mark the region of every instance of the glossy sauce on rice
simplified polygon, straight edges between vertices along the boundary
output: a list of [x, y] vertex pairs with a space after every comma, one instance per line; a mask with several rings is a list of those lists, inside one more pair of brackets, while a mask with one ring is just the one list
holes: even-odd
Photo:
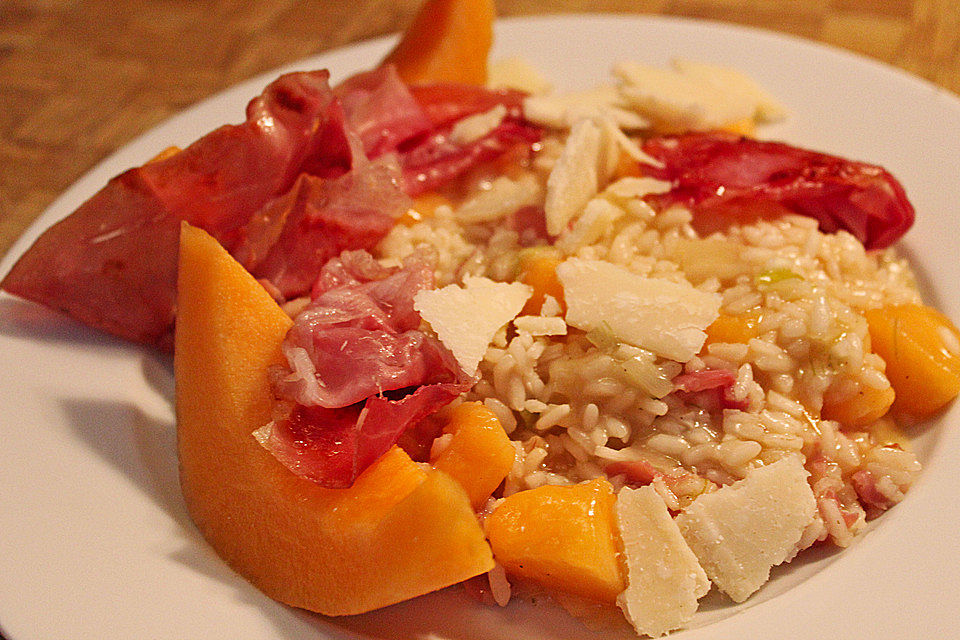
[[[661, 357], [601, 330], [585, 331], [565, 326], [563, 302], [550, 296], [534, 314], [528, 311], [497, 332], [479, 364], [479, 380], [464, 399], [481, 401], [500, 418], [518, 453], [501, 495], [550, 484], [569, 485], [606, 474], [616, 486], [650, 484], [674, 513], [699, 496], [746, 477], [748, 471], [791, 456], [803, 461], [817, 502], [817, 513], [798, 545], [798, 551], [822, 540], [846, 547], [869, 518], [900, 501], [920, 470], [890, 416], [855, 421], [854, 427], [829, 418], [858, 395], [891, 393], [883, 360], [872, 352], [864, 311], [891, 304], [921, 302], [909, 265], [891, 249], [869, 251], [848, 232], [822, 233], [813, 218], [783, 212], [699, 233], [693, 212], [682, 206], [653, 209], [643, 197], [670, 186], [623, 172], [608, 150], [599, 150], [597, 185], [560, 233], [546, 241], [515, 222], [519, 209], [549, 206], [552, 179], [568, 145], [568, 129], [560, 128], [539, 144], [533, 156], [508, 166], [506, 174], [475, 173], [421, 209], [426, 212], [397, 226], [378, 246], [378, 257], [398, 261], [420, 248], [436, 252], [438, 285], [461, 282], [465, 276], [482, 276], [505, 283], [521, 279], [524, 253], [549, 248], [558, 261], [575, 258], [608, 262], [637, 275], [684, 283], [720, 298], [720, 319], [707, 329], [707, 341], [697, 354], [683, 363]], [[722, 371], [730, 380], [721, 399], [717, 387], [690, 391], [674, 390], [672, 380]]]

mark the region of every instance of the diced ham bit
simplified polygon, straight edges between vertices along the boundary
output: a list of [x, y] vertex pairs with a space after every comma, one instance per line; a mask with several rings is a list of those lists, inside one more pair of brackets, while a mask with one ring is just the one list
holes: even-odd
[[850, 481], [866, 511], [868, 519], [872, 519], [893, 506], [895, 502], [878, 489], [876, 477], [869, 470], [861, 469], [851, 474]]
[[745, 410], [749, 407], [749, 401], [745, 399], [737, 399], [733, 393], [736, 380], [736, 373], [726, 369], [704, 369], [699, 371], [678, 375], [673, 380], [676, 392], [684, 394], [686, 401], [709, 411], [716, 411], [724, 409], [732, 409]]
[[[696, 474], [685, 470], [681, 468], [665, 471], [658, 468], [646, 460], [633, 460], [612, 462], [604, 467], [604, 472], [608, 477], [623, 476], [624, 484], [633, 488], [651, 485], [657, 488], [656, 483], [662, 483], [661, 487], [673, 493], [681, 508], [698, 495], [716, 490], [717, 486], [712, 482]], [[668, 508], [677, 511], [677, 505], [672, 506], [668, 504]]]
[[881, 167], [853, 161], [776, 142], [760, 141], [725, 132], [709, 132], [650, 138], [644, 143], [643, 150], [662, 163], [663, 167], [642, 164], [645, 174], [674, 183], [669, 193], [648, 197], [652, 202], [662, 207], [677, 203], [689, 206], [700, 212], [722, 215], [724, 206], [745, 200], [778, 203], [793, 212], [815, 218], [824, 232], [848, 231], [869, 249], [885, 248], [895, 242], [912, 226], [915, 214], [902, 186], [895, 178]]
[[289, 363], [274, 371], [274, 391], [281, 403], [273, 421], [256, 432], [257, 439], [294, 473], [329, 488], [349, 487], [360, 472], [390, 448], [407, 429], [466, 391], [473, 383], [439, 341], [419, 331], [420, 317], [413, 307], [413, 295], [433, 284], [432, 268], [418, 256], [409, 259], [403, 268], [384, 268], [364, 252], [347, 252], [325, 265], [314, 287], [315, 298], [297, 317], [282, 346]]
[[626, 483], [634, 487], [645, 486], [651, 483], [656, 477], [663, 477], [666, 475], [647, 461], [639, 460], [633, 461], [623, 461], [613, 462], [609, 464], [604, 468], [604, 472], [609, 476], [624, 475]]

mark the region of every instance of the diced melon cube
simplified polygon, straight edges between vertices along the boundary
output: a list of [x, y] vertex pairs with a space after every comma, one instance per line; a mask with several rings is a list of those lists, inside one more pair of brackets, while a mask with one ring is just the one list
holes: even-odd
[[443, 433], [451, 435], [448, 445], [431, 460], [433, 467], [446, 473], [459, 482], [466, 492], [474, 509], [480, 509], [513, 467], [516, 451], [495, 414], [479, 402], [466, 402], [453, 409]]
[[625, 587], [619, 556], [614, 509], [615, 498], [612, 487], [604, 477], [568, 487], [547, 485], [515, 493], [504, 499], [485, 521], [486, 532], [496, 559], [511, 575], [529, 579], [546, 587], [558, 589], [597, 601], [612, 603]]
[[686, 283], [636, 275], [617, 265], [597, 260], [571, 258], [557, 266], [557, 275], [563, 287], [567, 308], [566, 321], [570, 325], [589, 332], [605, 323], [619, 340], [648, 350], [660, 356], [685, 363], [699, 352], [706, 338], [705, 330], [719, 315], [720, 295], [703, 292]]
[[441, 341], [452, 353], [467, 374], [474, 375], [491, 340], [498, 330], [517, 316], [532, 293], [532, 287], [522, 283], [499, 283], [483, 277], [466, 277], [463, 287], [453, 284], [440, 289], [419, 291], [414, 298], [414, 307], [431, 326]]
[[736, 602], [742, 602], [761, 587], [769, 578], [770, 569], [792, 557], [802, 533], [814, 518], [816, 507], [814, 495], [807, 481], [808, 474], [798, 457], [793, 456], [754, 470], [744, 479], [696, 499], [675, 519], [680, 530], [712, 582]]
[[698, 599], [707, 593], [711, 584], [693, 552], [686, 542], [662, 499], [651, 486], [645, 486], [635, 490], [625, 486], [618, 494], [616, 513], [628, 572], [626, 589], [617, 599], [618, 605], [639, 634], [657, 637], [680, 627], [690, 620], [698, 608]]

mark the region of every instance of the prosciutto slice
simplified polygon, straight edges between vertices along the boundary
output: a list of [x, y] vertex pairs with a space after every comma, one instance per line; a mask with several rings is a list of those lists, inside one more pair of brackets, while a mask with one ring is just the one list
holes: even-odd
[[791, 146], [783, 143], [759, 141], [723, 132], [713, 132], [657, 137], [645, 141], [644, 151], [664, 164], [663, 168], [643, 164], [645, 173], [656, 178], [673, 182], [673, 190], [651, 198], [661, 206], [680, 203], [704, 212], [721, 213], [723, 206], [740, 200], [774, 202], [794, 212], [817, 219], [822, 230], [828, 233], [843, 229], [851, 233], [869, 249], [883, 249], [899, 239], [913, 224], [915, 213], [900, 183], [883, 168]]
[[[351, 77], [336, 88], [335, 93], [342, 100], [348, 124], [359, 134], [368, 157], [375, 158], [387, 153], [396, 153], [402, 170], [401, 186], [411, 197], [433, 190], [481, 163], [491, 160], [517, 147], [528, 147], [539, 140], [542, 133], [540, 129], [523, 120], [522, 107], [523, 93], [509, 90], [491, 90], [470, 85], [441, 84], [406, 87], [391, 65]], [[465, 144], [452, 141], [448, 135], [454, 123], [462, 119], [491, 109], [499, 105], [506, 106], [507, 114], [502, 124], [478, 140]]]
[[179, 220], [185, 220], [210, 232], [229, 249], [252, 214], [273, 198], [289, 190], [312, 153], [325, 156], [327, 165], [345, 166], [349, 160], [338, 157], [348, 149], [326, 71], [282, 75], [248, 105], [245, 123], [220, 127], [170, 158], [128, 170], [116, 177], [75, 212], [45, 232], [11, 270], [0, 286], [9, 292], [59, 310], [78, 320], [132, 341], [168, 345], [173, 321]]
[[397, 441], [402, 432], [466, 391], [472, 383], [440, 341], [419, 331], [420, 317], [412, 305], [416, 292], [433, 286], [433, 268], [421, 258], [409, 259], [402, 269], [382, 268], [367, 252], [346, 252], [325, 266], [313, 290], [317, 297], [297, 317], [282, 346], [288, 365], [274, 371], [274, 389], [282, 404], [273, 421], [255, 433], [260, 442], [294, 473], [328, 487], [350, 487], [358, 474]]
[[[129, 340], [168, 348], [172, 345], [178, 236], [180, 219], [206, 230], [279, 296], [288, 298], [306, 293], [323, 263], [343, 250], [369, 248], [386, 234], [396, 217], [410, 204], [405, 197], [436, 188], [480, 163], [539, 138], [539, 129], [522, 121], [519, 94], [445, 85], [411, 92], [388, 66], [350, 78], [332, 91], [326, 70], [282, 75], [246, 106], [246, 122], [217, 129], [171, 157], [128, 170], [111, 181], [69, 217], [47, 230], [16, 264], [0, 285], [6, 291], [65, 313], [82, 322]], [[508, 105], [510, 116], [499, 128], [468, 144], [454, 144], [447, 135], [455, 120], [497, 105]]]
[[291, 190], [268, 203], [256, 213], [242, 231], [242, 237], [232, 249], [233, 256], [255, 276], [269, 282], [287, 299], [308, 292], [324, 264], [344, 250], [370, 249], [388, 233], [399, 216], [410, 207], [410, 200], [396, 185], [396, 168], [386, 163], [371, 163], [361, 158], [354, 169], [335, 179], [324, 179], [303, 173]]
[[399, 77], [392, 64], [350, 77], [334, 89], [335, 94], [341, 101], [347, 121], [360, 138], [367, 157], [374, 158], [394, 150], [405, 141], [425, 134], [437, 126], [430, 119], [408, 88]]

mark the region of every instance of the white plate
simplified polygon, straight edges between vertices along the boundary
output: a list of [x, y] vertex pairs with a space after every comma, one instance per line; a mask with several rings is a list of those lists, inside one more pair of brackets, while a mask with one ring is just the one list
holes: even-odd
[[[177, 483], [170, 361], [147, 350], [122, 343], [5, 295], [0, 300], [0, 626], [10, 640], [66, 639], [353, 638], [344, 628], [366, 630], [386, 638], [447, 633], [453, 637], [538, 638], [590, 635], [580, 624], [547, 608], [466, 609], [447, 592], [373, 614], [332, 621], [273, 603], [227, 569], [205, 544], [187, 517]], [[884, 165], [902, 180], [918, 211], [918, 222], [903, 244], [918, 266], [929, 299], [954, 318], [960, 318], [960, 242], [955, 220], [960, 199], [960, 102], [954, 96], [907, 75], [862, 58], [784, 36], [718, 24], [646, 17], [561, 16], [506, 20], [497, 25], [494, 58], [520, 54], [552, 74], [558, 86], [587, 87], [606, 77], [611, 63], [622, 58], [663, 64], [676, 55], [731, 65], [747, 71], [788, 105], [793, 117], [765, 134], [814, 148]], [[922, 431], [918, 448], [926, 471], [905, 500], [843, 554], [824, 554], [775, 573], [775, 579], [747, 603], [736, 608], [713, 598], [681, 638], [953, 638], [960, 634], [960, 581], [955, 570], [960, 563], [960, 502], [956, 498], [960, 464], [960, 406], [956, 406]], [[229, 90], [177, 116], [116, 153], [75, 184], [40, 217], [0, 265], [3, 274], [43, 229], [70, 212], [115, 174], [172, 144], [186, 144], [225, 121], [239, 121], [246, 102], [277, 74], [271, 73]], [[335, 80], [376, 63], [392, 41], [377, 40], [320, 56], [288, 68], [330, 67]]]

